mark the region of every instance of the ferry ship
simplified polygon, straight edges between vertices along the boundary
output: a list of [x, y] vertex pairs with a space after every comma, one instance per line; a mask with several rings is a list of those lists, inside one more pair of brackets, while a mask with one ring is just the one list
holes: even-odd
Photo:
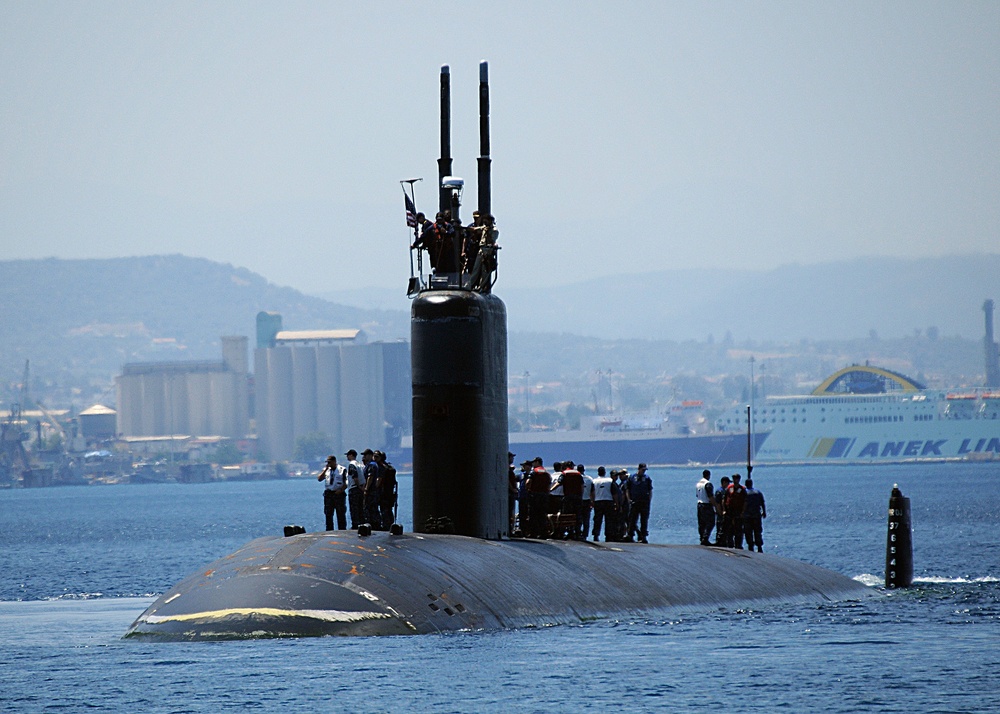
[[[1000, 391], [987, 389], [943, 390], [930, 389], [915, 380], [890, 370], [868, 365], [846, 367], [830, 376], [809, 395], [769, 397], [753, 411], [753, 430], [768, 430], [770, 435], [760, 444], [755, 457], [757, 462], [899, 462], [923, 460], [979, 460], [1000, 459]], [[748, 429], [746, 412], [739, 408], [716, 421], [720, 432], [740, 433]]]
[[[582, 418], [580, 429], [519, 432], [509, 433], [510, 450], [529, 458], [540, 456], [546, 464], [568, 458], [589, 465], [635, 465], [642, 462], [652, 465], [714, 465], [740, 463], [747, 461], [747, 435], [745, 429], [742, 433], [714, 431], [704, 414], [704, 404], [700, 401], [691, 400], [672, 406], [666, 415], [648, 416], [591, 416]], [[754, 450], [758, 451], [767, 438], [769, 430], [761, 429], [754, 437]]]

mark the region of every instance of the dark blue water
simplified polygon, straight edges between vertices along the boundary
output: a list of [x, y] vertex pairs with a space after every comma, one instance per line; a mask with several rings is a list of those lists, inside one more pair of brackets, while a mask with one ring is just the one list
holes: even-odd
[[[0, 493], [0, 711], [468, 711], [671, 710], [722, 707], [732, 711], [836, 711], [1000, 712], [996, 683], [1000, 670], [1000, 502], [996, 464], [869, 467], [757, 467], [753, 476], [768, 498], [765, 549], [834, 569], [878, 586], [883, 571], [887, 501], [894, 481], [913, 502], [916, 587], [863, 602], [726, 611], [665, 621], [620, 621], [516, 631], [390, 638], [170, 644], [121, 641], [120, 635], [154, 597], [197, 568], [260, 535], [279, 533], [285, 524], [299, 523], [314, 531], [322, 526], [321, 485], [311, 480], [261, 483], [67, 488]], [[656, 470], [651, 541], [696, 543], [694, 492], [697, 469]], [[409, 479], [401, 478], [401, 515], [409, 527]]]

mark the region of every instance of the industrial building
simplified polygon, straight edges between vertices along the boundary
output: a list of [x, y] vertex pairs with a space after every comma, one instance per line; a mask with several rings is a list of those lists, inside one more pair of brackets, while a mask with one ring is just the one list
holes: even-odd
[[291, 331], [282, 330], [282, 318], [278, 313], [262, 312], [257, 315], [257, 345], [254, 355], [253, 398], [248, 371], [248, 341], [246, 337], [222, 337], [222, 361], [186, 361], [125, 364], [117, 379], [117, 431], [121, 437], [194, 436], [218, 436], [241, 439], [249, 434], [251, 406], [255, 415], [258, 440], [267, 459], [282, 460], [292, 458], [297, 438], [318, 432], [327, 436], [338, 454], [352, 448], [394, 449], [411, 424], [409, 347], [405, 341], [368, 343], [365, 333], [358, 329]]
[[84, 439], [86, 444], [94, 444], [113, 440], [117, 433], [117, 412], [103, 405], [95, 404], [81, 412], [78, 416], [79, 428], [79, 435]]
[[248, 339], [244, 336], [221, 337], [223, 361], [186, 361], [125, 364], [116, 381], [118, 413], [118, 434], [127, 437], [139, 437], [177, 435], [213, 435], [244, 439], [249, 431]]
[[281, 316], [276, 313], [262, 312], [257, 315], [257, 346], [254, 357], [256, 421], [258, 437], [267, 457], [276, 461], [292, 458], [297, 438], [316, 432], [327, 435], [336, 453], [342, 454], [350, 447], [359, 451], [368, 448], [390, 451], [399, 445], [400, 435], [409, 431], [411, 422], [409, 345], [404, 341], [367, 343], [366, 335], [359, 329], [292, 331], [283, 331]]

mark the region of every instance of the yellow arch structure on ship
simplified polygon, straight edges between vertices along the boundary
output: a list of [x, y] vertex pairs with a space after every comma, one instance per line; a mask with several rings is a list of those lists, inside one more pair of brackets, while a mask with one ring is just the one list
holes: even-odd
[[847, 374], [860, 372], [879, 376], [895, 384], [900, 391], [907, 392], [921, 392], [925, 387], [905, 376], [895, 372], [881, 368], [867, 365], [854, 365], [840, 370], [829, 377], [811, 393], [815, 396], [822, 396], [839, 394], [829, 389]]

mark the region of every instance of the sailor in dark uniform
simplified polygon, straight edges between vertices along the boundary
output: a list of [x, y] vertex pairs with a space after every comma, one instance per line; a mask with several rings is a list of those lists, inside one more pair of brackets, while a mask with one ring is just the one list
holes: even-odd
[[381, 530], [381, 520], [379, 506], [379, 467], [374, 458], [374, 451], [369, 448], [364, 450], [362, 457], [364, 468], [365, 483], [364, 504], [365, 522], [369, 524], [373, 530]]
[[720, 485], [719, 489], [715, 491], [714, 497], [716, 514], [716, 534], [714, 546], [727, 547], [725, 511], [725, 498], [727, 489], [732, 480], [727, 476], [723, 476], [720, 481]]
[[612, 478], [618, 477], [619, 483], [617, 484], [616, 503], [616, 527], [617, 535], [616, 540], [621, 541], [628, 541], [628, 528], [630, 520], [630, 504], [628, 492], [628, 471], [624, 469], [612, 470]]
[[757, 552], [762, 552], [762, 519], [766, 518], [766, 508], [763, 493], [753, 487], [753, 480], [748, 478], [746, 482], [746, 489], [743, 513], [743, 527], [748, 549], [752, 551], [756, 547]]
[[552, 480], [551, 475], [544, 468], [541, 457], [536, 457], [533, 461], [533, 467], [528, 479], [528, 490], [530, 502], [530, 515], [529, 534], [536, 538], [548, 538], [549, 534], [548, 507], [550, 489]]
[[396, 503], [398, 486], [395, 467], [386, 460], [385, 452], [375, 450], [373, 457], [379, 469], [379, 484], [378, 482], [380, 520], [381, 530], [389, 530], [395, 521]]
[[639, 463], [637, 469], [637, 473], [629, 479], [629, 494], [632, 504], [631, 508], [628, 540], [630, 541], [636, 536], [639, 543], [648, 543], [648, 524], [650, 512], [651, 500], [653, 486], [651, 478], [646, 474], [646, 463]]
[[508, 452], [508, 534], [512, 534], [515, 529], [515, 514], [518, 495], [518, 479], [514, 462], [514, 457], [517, 455], [512, 452]]
[[344, 454], [348, 459], [347, 471], [348, 475], [348, 501], [352, 530], [356, 530], [364, 522], [364, 489], [365, 483], [362, 464], [357, 461], [357, 452], [353, 448]]
[[743, 550], [743, 525], [742, 516], [745, 504], [746, 488], [740, 484], [741, 474], [734, 474], [731, 483], [726, 490], [726, 495], [724, 500], [727, 546]]

